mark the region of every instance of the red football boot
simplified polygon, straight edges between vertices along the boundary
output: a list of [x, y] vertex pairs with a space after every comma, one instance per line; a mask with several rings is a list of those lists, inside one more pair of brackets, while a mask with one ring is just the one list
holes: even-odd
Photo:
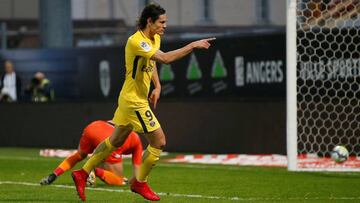
[[85, 192], [85, 188], [88, 176], [87, 172], [85, 170], [81, 169], [80, 170], [76, 170], [71, 173], [71, 175], [75, 184], [78, 195], [81, 199], [83, 201], [87, 200], [86, 199]]
[[140, 182], [135, 179], [132, 183], [131, 186], [131, 191], [132, 191], [139, 194], [145, 198], [145, 199], [153, 201], [159, 201], [160, 199], [160, 197], [154, 192], [153, 192], [147, 184], [146, 182]]

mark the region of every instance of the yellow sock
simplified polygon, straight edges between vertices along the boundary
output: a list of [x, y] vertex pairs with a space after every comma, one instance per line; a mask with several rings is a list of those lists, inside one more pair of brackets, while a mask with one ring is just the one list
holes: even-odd
[[162, 151], [161, 149], [157, 149], [148, 145], [147, 149], [144, 153], [142, 162], [137, 180], [142, 182], [146, 182], [149, 174], [152, 168], [157, 162], [159, 159], [160, 155]]
[[95, 168], [98, 164], [99, 165], [102, 160], [108, 157], [111, 153], [113, 151], [117, 148], [115, 147], [110, 143], [109, 138], [108, 138], [98, 145], [93, 154], [83, 167], [84, 170], [89, 174], [91, 170]]

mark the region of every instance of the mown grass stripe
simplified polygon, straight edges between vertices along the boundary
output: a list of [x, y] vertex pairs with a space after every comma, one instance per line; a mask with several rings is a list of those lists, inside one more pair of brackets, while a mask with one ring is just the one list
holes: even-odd
[[[191, 194], [181, 194], [171, 193], [159, 192], [158, 194], [161, 196], [183, 197], [187, 198], [208, 199], [226, 200], [237, 201], [279, 201], [302, 200], [360, 200], [360, 197], [336, 197], [332, 196], [326, 197], [291, 197], [287, 198], [275, 197], [271, 198], [251, 197], [246, 198], [238, 197], [228, 197], [214, 196], [210, 196]], [[25, 182], [5, 181], [0, 181], [0, 185], [4, 184], [19, 185], [30, 186], [47, 187], [45, 186], [41, 186], [40, 184], [36, 183]], [[87, 190], [100, 191], [112, 192], [127, 193], [131, 193], [131, 191], [129, 190], [118, 189], [98, 188], [87, 188]], [[74, 186], [63, 185], [53, 184], [49, 187], [63, 188], [76, 190]]]

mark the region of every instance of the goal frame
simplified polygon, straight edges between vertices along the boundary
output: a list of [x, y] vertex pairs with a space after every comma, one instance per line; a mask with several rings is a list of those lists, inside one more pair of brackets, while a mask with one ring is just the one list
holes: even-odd
[[297, 37], [297, 0], [287, 0], [287, 9], [286, 13], [287, 17], [286, 24], [286, 47], [287, 69], [286, 74], [287, 78], [286, 87], [286, 131], [287, 155], [288, 165], [287, 169], [290, 171], [332, 171], [351, 172], [360, 171], [360, 168], [300, 168], [298, 165], [298, 142], [297, 144], [298, 135], [297, 128], [298, 130], [297, 111], [297, 43], [296, 45]]
[[287, 0], [287, 6], [286, 39], [286, 46], [287, 70], [286, 74], [287, 78], [286, 87], [286, 113], [286, 117], [287, 147], [288, 171], [294, 171], [298, 170], [297, 163], [297, 105], [296, 96], [297, 92], [296, 85], [296, 70], [297, 66], [296, 59], [296, 39], [297, 35], [296, 28], [296, 0]]

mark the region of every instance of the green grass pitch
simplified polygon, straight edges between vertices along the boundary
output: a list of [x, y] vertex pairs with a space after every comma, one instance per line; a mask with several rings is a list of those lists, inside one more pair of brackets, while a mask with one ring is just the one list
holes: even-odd
[[[160, 161], [152, 171], [149, 183], [154, 190], [160, 194], [162, 202], [207, 202], [312, 202], [360, 202], [360, 173], [289, 172], [284, 168], [231, 166], [190, 164], [171, 164]], [[60, 162], [62, 158], [47, 158], [39, 156], [39, 149], [10, 148], [0, 148], [0, 202], [80, 202], [76, 194], [69, 172], [58, 178], [52, 186], [39, 186], [40, 179], [49, 174]], [[130, 191], [128, 186], [119, 187], [106, 185], [98, 179], [96, 188], [86, 188], [87, 202], [146, 202], [142, 197]], [[129, 159], [125, 159], [124, 164], [125, 175], [130, 176], [131, 170], [131, 164]], [[75, 168], [81, 167], [81, 162]]]

